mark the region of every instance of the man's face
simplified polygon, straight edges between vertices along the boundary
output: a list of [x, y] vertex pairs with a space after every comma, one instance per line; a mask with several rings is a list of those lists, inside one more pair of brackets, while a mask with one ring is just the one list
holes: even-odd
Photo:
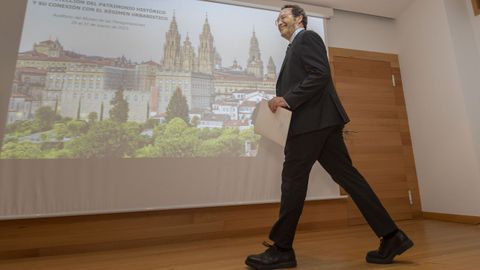
[[281, 34], [282, 37], [288, 40], [290, 40], [291, 36], [292, 36], [296, 29], [301, 27], [300, 23], [302, 19], [302, 15], [296, 18], [292, 15], [291, 8], [286, 8], [281, 10], [276, 22], [277, 24], [278, 29]]

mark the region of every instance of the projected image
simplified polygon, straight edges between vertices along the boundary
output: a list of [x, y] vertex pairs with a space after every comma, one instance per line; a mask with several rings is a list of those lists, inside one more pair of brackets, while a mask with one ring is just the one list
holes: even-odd
[[[173, 1], [155, 0], [91, 1], [29, 0], [9, 106], [6, 132], [0, 157], [4, 159], [107, 158], [164, 157], [254, 157], [258, 149], [259, 136], [254, 134], [251, 116], [259, 100], [272, 98], [275, 94], [275, 83], [285, 52], [287, 42], [280, 37], [273, 22], [279, 12], [191, 0]], [[311, 18], [308, 24], [323, 35], [322, 19]]]

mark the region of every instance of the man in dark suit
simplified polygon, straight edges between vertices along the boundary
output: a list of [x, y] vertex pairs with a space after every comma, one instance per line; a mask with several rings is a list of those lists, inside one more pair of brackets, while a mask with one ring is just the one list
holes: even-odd
[[296, 267], [296, 259], [292, 246], [296, 229], [304, 204], [310, 170], [317, 160], [331, 176], [351, 197], [375, 233], [381, 240], [380, 247], [376, 250], [368, 252], [366, 258], [367, 262], [384, 264], [392, 263], [395, 256], [400, 254], [413, 246], [413, 242], [398, 228], [385, 209], [374, 192], [364, 178], [353, 166], [343, 139], [343, 128], [349, 119], [337, 95], [331, 75], [324, 42], [317, 33], [307, 30], [307, 17], [303, 9], [296, 5], [287, 5], [282, 8], [276, 23], [282, 37], [290, 41], [276, 85], [276, 97], [269, 101], [269, 107], [274, 113], [279, 106], [293, 111], [289, 133], [284, 151], [285, 157], [282, 174], [281, 199], [279, 218], [272, 228], [269, 237], [275, 244], [264, 243], [268, 248], [264, 253], [247, 256], [246, 264], [256, 269], [274, 269]]

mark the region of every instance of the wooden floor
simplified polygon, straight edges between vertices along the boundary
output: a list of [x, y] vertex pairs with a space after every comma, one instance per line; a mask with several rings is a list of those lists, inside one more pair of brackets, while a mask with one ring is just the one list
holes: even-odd
[[[364, 258], [366, 251], [377, 247], [378, 241], [368, 227], [364, 225], [350, 227], [342, 229], [317, 232], [304, 232], [297, 235], [295, 247], [297, 255], [298, 265], [297, 269], [348, 270], [375, 269], [407, 269], [438, 270], [448, 269], [457, 270], [470, 269], [474, 270], [480, 269], [480, 227], [475, 225], [468, 225], [429, 220], [411, 220], [398, 223], [416, 244], [413, 248], [397, 258], [396, 263], [391, 265], [373, 265], [365, 263]], [[78, 254], [62, 255], [0, 261], [0, 270], [59, 269], [104, 270], [108, 269], [125, 270], [226, 270], [248, 269], [244, 264], [244, 259], [248, 254], [264, 251], [260, 243], [265, 240], [264, 236], [250, 236], [248, 237], [190, 242], [138, 248]]]

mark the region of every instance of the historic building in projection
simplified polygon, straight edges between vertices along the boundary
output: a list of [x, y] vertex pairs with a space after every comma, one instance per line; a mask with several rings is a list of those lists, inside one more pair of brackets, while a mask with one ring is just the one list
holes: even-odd
[[[208, 17], [205, 18], [195, 47], [190, 35], [186, 33], [183, 40], [174, 14], [164, 35], [164, 42], [160, 52], [162, 59], [157, 62], [151, 60], [140, 63], [134, 63], [124, 56], [116, 58], [109, 58], [98, 56], [89, 56], [65, 50], [58, 38], [35, 43], [32, 50], [19, 53], [11, 105], [12, 115], [9, 122], [16, 120], [23, 120], [33, 117], [33, 113], [41, 106], [49, 106], [65, 117], [86, 119], [90, 113], [95, 112], [103, 119], [109, 119], [110, 103], [116, 92], [122, 90], [129, 105], [129, 121], [143, 122], [150, 117], [158, 117], [164, 115], [172, 95], [176, 89], [180, 88], [188, 103], [191, 114], [196, 116], [203, 127], [220, 126], [250, 126], [248, 119], [257, 101], [255, 97], [270, 97], [274, 95], [276, 75], [276, 66], [270, 56], [265, 71], [259, 41], [254, 30], [249, 41], [248, 59], [244, 59], [245, 68], [240, 65], [236, 59], [230, 67], [222, 67], [222, 58], [215, 46], [214, 39]], [[239, 99], [238, 93], [254, 93]]]
[[269, 60], [267, 68], [267, 74], [264, 74], [263, 62], [261, 59], [261, 53], [258, 40], [254, 30], [250, 39], [249, 56], [247, 60], [247, 66], [245, 70], [235, 59], [231, 67], [223, 67], [215, 70], [214, 74], [215, 86], [215, 100], [217, 101], [229, 98], [232, 93], [244, 89], [252, 89], [269, 92], [274, 92], [276, 81], [276, 67], [271, 56]]
[[33, 47], [34, 51], [47, 56], [50, 57], [57, 58], [63, 55], [64, 53], [63, 47], [60, 43], [58, 39], [54, 40], [49, 40], [44, 41], [37, 43], [39, 44], [35, 43]]
[[[10, 99], [7, 124], [9, 124], [19, 120], [19, 121], [29, 119], [33, 117], [33, 113], [42, 105], [41, 100], [44, 93], [46, 76], [47, 71], [35, 68], [23, 68], [17, 67], [12, 85], [12, 95]], [[28, 111], [24, 110], [28, 107]]]
[[209, 110], [215, 95], [214, 88], [213, 74], [215, 67], [216, 51], [214, 45], [214, 40], [207, 17], [203, 25], [203, 30], [199, 37], [198, 57], [188, 34], [182, 44], [175, 15], [170, 23], [169, 29], [166, 33], [163, 51], [163, 60], [158, 69], [154, 86], [152, 90], [152, 113], [161, 113], [165, 112], [173, 92], [178, 88], [180, 88], [188, 103], [190, 110]]
[[[146, 120], [149, 108], [149, 103], [151, 94], [149, 89], [144, 88], [149, 79], [149, 74], [139, 71], [138, 65], [133, 63], [123, 56], [118, 58], [108, 58], [87, 56], [64, 50], [62, 46], [58, 40], [53, 41], [49, 40], [35, 44], [32, 51], [20, 53], [17, 62], [16, 77], [19, 85], [22, 85], [22, 89], [17, 89], [16, 93], [21, 93], [30, 97], [33, 113], [41, 106], [49, 106], [53, 108], [61, 115], [66, 117], [86, 119], [90, 113], [96, 112], [98, 116], [104, 119], [109, 118], [110, 103], [116, 91], [123, 90], [125, 99], [129, 102], [129, 120], [142, 122]], [[37, 76], [43, 76], [43, 84], [40, 90], [38, 86], [38, 78], [36, 85], [28, 81], [20, 75], [29, 70], [31, 74], [35, 69]]]

